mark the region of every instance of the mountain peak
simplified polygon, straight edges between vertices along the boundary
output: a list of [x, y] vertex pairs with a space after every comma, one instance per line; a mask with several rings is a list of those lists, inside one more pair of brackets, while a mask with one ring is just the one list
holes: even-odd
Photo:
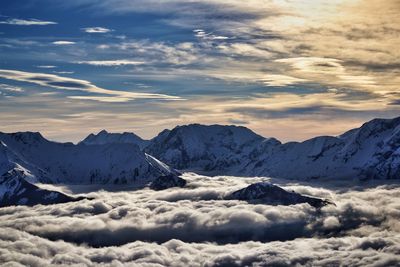
[[7, 134], [5, 135], [7, 135], [16, 141], [21, 142], [25, 144], [33, 144], [41, 142], [46, 142], [47, 140], [38, 132], [32, 132], [29, 131], [25, 132], [18, 132]]
[[188, 168], [200, 170], [213, 171], [217, 171], [230, 167], [238, 167], [243, 154], [248, 155], [254, 149], [255, 145], [266, 139], [245, 127], [237, 126], [190, 124], [188, 125], [178, 126], [170, 130], [164, 130], [157, 136], [151, 140], [149, 145], [145, 151], [164, 162], [172, 165], [179, 169], [184, 169]]
[[85, 139], [80, 142], [80, 144], [91, 145], [98, 145], [114, 143], [127, 143], [134, 144], [139, 146], [139, 148], [143, 148], [146, 146], [147, 142], [148, 141], [144, 140], [135, 134], [133, 133], [128, 132], [120, 133], [112, 133], [105, 131], [107, 130], [103, 130], [96, 134], [91, 133], [93, 134], [88, 135]]
[[302, 195], [293, 191], [288, 191], [276, 185], [272, 184], [268, 182], [260, 182], [249, 185], [245, 188], [236, 191], [232, 193], [228, 196], [228, 199], [234, 199], [260, 203], [271, 205], [291, 205], [303, 203], [307, 203], [316, 208], [320, 208], [321, 207], [332, 203], [328, 201], [321, 199]]

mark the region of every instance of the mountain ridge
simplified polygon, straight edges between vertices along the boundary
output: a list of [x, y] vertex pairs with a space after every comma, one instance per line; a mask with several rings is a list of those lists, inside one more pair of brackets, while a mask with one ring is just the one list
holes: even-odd
[[[176, 127], [172, 130], [164, 131], [150, 141], [149, 147], [144, 148], [146, 152], [177, 169], [184, 169], [192, 171], [199, 171], [207, 174], [245, 176], [269, 176], [277, 178], [293, 179], [338, 178], [353, 178], [367, 179], [371, 178], [390, 179], [400, 178], [400, 117], [392, 119], [375, 119], [365, 123], [361, 127], [350, 130], [341, 135], [335, 136], [319, 136], [300, 142], [292, 142], [282, 143], [274, 138], [255, 138], [252, 143], [234, 143], [230, 138], [230, 149], [226, 149], [226, 146], [220, 145], [225, 141], [220, 139], [211, 143], [209, 138], [196, 146], [196, 149], [188, 148], [184, 144], [193, 139], [193, 136], [186, 136], [182, 126]], [[203, 128], [202, 130], [214, 128], [214, 126], [201, 125], [195, 124], [192, 128]], [[197, 131], [191, 131], [199, 141], [201, 134]], [[212, 147], [200, 152], [198, 147]], [[247, 128], [243, 127], [253, 134], [259, 136]], [[232, 126], [219, 126], [226, 129]]]
[[[149, 185], [157, 190], [175, 186], [184, 186], [179, 170], [197, 172], [209, 175], [256, 176], [265, 176], [276, 178], [304, 180], [317, 179], [400, 179], [400, 117], [392, 119], [375, 119], [365, 123], [361, 127], [350, 130], [338, 136], [319, 136], [300, 142], [282, 143], [274, 138], [265, 138], [242, 126], [205, 125], [193, 124], [175, 127], [171, 130], [165, 130], [151, 140], [141, 150], [135, 138], [121, 138], [136, 136], [128, 133], [120, 134], [110, 134], [105, 131], [100, 132], [102, 137], [99, 143], [59, 143], [47, 140], [38, 132], [0, 133], [0, 187], [2, 194], [0, 201], [12, 204], [47, 204], [75, 200], [56, 192], [50, 192], [36, 187], [33, 183], [93, 184], [135, 184], [141, 186]], [[24, 192], [37, 192], [38, 197], [26, 198]], [[19, 186], [18, 192], [14, 194], [15, 185]]]
[[157, 167], [157, 162], [150, 163], [145, 153], [141, 151], [137, 145], [131, 144], [112, 143], [100, 145], [87, 145], [81, 144], [75, 145], [71, 143], [60, 143], [49, 141], [37, 133], [28, 132], [11, 134], [0, 133], [2, 155], [12, 155], [1, 157], [0, 166], [6, 166], [6, 170], [1, 170], [3, 173], [18, 164], [29, 170], [36, 178], [34, 182], [51, 183], [82, 184], [87, 184], [96, 183], [103, 184], [114, 183], [121, 184], [134, 182], [144, 184], [156, 178], [167, 171], [164, 166]]
[[[29, 154], [34, 147], [56, 146], [62, 151], [77, 149], [72, 154], [79, 157], [84, 152], [89, 155], [80, 159], [84, 161], [92, 154], [101, 154], [100, 158], [112, 157], [104, 162], [109, 164], [113, 157], [106, 151], [115, 150], [111, 154], [120, 154], [124, 150], [127, 158], [139, 158], [159, 166], [157, 175], [162, 174], [159, 170], [177, 169], [195, 171], [213, 175], [221, 174], [241, 176], [269, 176], [277, 178], [294, 179], [336, 178], [356, 177], [362, 179], [374, 178], [387, 179], [399, 178], [400, 172], [400, 117], [391, 119], [374, 119], [363, 124], [358, 128], [352, 129], [337, 136], [319, 136], [300, 142], [291, 142], [283, 143], [274, 138], [266, 138], [243, 126], [227, 125], [209, 125], [193, 124], [178, 126], [170, 130], [166, 129], [152, 139], [147, 141], [147, 145], [141, 149], [135, 144], [136, 140], [125, 140], [122, 136], [137, 136], [126, 132], [121, 134], [109, 133], [104, 130], [96, 135], [89, 135], [85, 140], [90, 136], [104, 135], [104, 139], [98, 144], [85, 144], [84, 140], [76, 145], [69, 143], [59, 143], [47, 140], [38, 132], [0, 133], [0, 141], [7, 145], [20, 159], [35, 158]], [[54, 177], [54, 170], [48, 165], [38, 168], [42, 174], [46, 175], [50, 171]], [[27, 160], [30, 164], [39, 165], [36, 160]], [[19, 142], [20, 146], [10, 145], [10, 140], [15, 143]], [[71, 161], [68, 166], [74, 166], [75, 162]], [[110, 168], [115, 168], [111, 163]], [[100, 182], [96, 180], [88, 182]], [[153, 160], [146, 155], [152, 156]]]

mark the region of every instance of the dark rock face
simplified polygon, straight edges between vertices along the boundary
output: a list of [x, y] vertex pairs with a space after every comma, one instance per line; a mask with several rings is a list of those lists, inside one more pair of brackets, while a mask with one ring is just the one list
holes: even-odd
[[0, 207], [10, 206], [15, 205], [22, 205], [31, 206], [39, 204], [45, 205], [52, 204], [63, 203], [82, 200], [86, 198], [81, 197], [77, 198], [71, 197], [59, 192], [42, 189], [26, 181], [24, 177], [24, 173], [19, 170], [13, 169], [4, 174], [0, 178]]
[[234, 192], [230, 194], [227, 198], [228, 199], [244, 200], [245, 201], [264, 204], [273, 205], [293, 205], [303, 203], [307, 203], [316, 208], [319, 208], [332, 203], [326, 200], [321, 199], [312, 197], [305, 196], [295, 192], [290, 192], [278, 186], [269, 183], [263, 182], [252, 184], [247, 187]]
[[167, 189], [173, 187], [184, 187], [186, 184], [186, 180], [183, 179], [175, 175], [171, 174], [169, 175], [164, 175], [159, 177], [150, 184], [150, 188], [153, 190], [158, 190], [156, 191]]

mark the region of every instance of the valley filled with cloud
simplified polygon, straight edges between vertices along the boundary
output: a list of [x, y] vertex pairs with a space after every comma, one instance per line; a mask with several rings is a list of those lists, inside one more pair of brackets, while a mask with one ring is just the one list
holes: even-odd
[[328, 199], [334, 203], [317, 209], [307, 204], [287, 205], [271, 205], [255, 204], [237, 200], [226, 200], [225, 195], [255, 182], [271, 180], [268, 178], [245, 178], [226, 176], [208, 177], [186, 172], [183, 177], [189, 183], [183, 188], [172, 188], [162, 191], [154, 191], [147, 188], [139, 189], [127, 186], [109, 186], [102, 189], [84, 186], [41, 185], [46, 188], [60, 190], [70, 194], [86, 194], [92, 198], [76, 202], [46, 206], [38, 205], [33, 207], [17, 206], [5, 207], [0, 210], [0, 262], [7, 262], [12, 266], [27, 265], [31, 266], [60, 265], [151, 266], [293, 266], [297, 265], [314, 266], [396, 266], [400, 261], [400, 191], [397, 184], [386, 181], [385, 185], [375, 181], [366, 182], [336, 181], [301, 182], [271, 179], [285, 189], [312, 196]]

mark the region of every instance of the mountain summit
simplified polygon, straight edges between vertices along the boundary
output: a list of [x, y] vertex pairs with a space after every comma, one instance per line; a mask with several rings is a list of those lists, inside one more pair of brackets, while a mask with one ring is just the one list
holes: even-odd
[[100, 145], [110, 143], [125, 143], [134, 144], [138, 145], [141, 149], [145, 147], [147, 145], [148, 141], [144, 140], [140, 137], [133, 133], [126, 132], [122, 133], [110, 133], [105, 130], [101, 130], [98, 134], [92, 134], [88, 135], [85, 139], [80, 142], [80, 144], [93, 145]]
[[[261, 136], [244, 127], [232, 126], [190, 124], [192, 125], [179, 126], [171, 130], [165, 130], [151, 140], [145, 151], [162, 161], [178, 169], [188, 169], [194, 171], [211, 172], [225, 170], [235, 171], [244, 162], [252, 158], [251, 154], [255, 147], [266, 140]], [[271, 141], [275, 143], [279, 141]]]

